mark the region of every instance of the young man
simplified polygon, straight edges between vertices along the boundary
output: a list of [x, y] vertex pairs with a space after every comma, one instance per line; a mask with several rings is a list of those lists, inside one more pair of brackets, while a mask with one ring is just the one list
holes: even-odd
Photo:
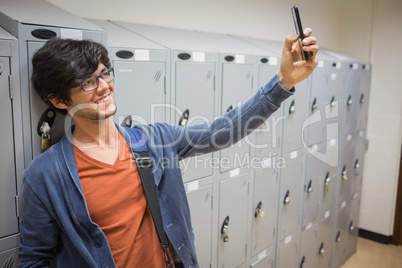
[[[20, 267], [44, 267], [57, 256], [58, 267], [165, 267], [164, 254], [160, 247], [132, 151], [132, 145], [126, 130], [114, 124], [112, 116], [116, 111], [114, 100], [113, 70], [104, 47], [95, 42], [56, 39], [48, 41], [34, 56], [32, 82], [41, 98], [54, 107], [69, 114], [74, 119], [74, 125], [59, 142], [38, 157], [26, 168], [23, 190], [23, 217], [21, 222]], [[279, 72], [249, 100], [241, 106], [220, 117], [213, 122], [185, 128], [164, 124], [134, 126], [141, 130], [147, 143], [150, 156], [153, 161], [153, 171], [166, 235], [171, 246], [169, 253], [177, 262], [176, 267], [198, 267], [189, 208], [178, 162], [182, 159], [196, 154], [212, 152], [235, 143], [263, 123], [294, 90], [294, 85], [308, 77], [317, 65], [315, 58], [318, 51], [315, 38], [311, 37], [312, 29], [306, 29], [303, 49], [311, 54], [309, 62], [301, 60], [299, 46], [292, 46], [299, 36], [286, 36]]]

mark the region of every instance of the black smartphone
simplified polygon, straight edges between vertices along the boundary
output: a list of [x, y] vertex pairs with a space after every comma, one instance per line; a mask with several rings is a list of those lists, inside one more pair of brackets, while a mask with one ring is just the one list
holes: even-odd
[[294, 6], [293, 6], [291, 10], [292, 10], [293, 19], [296, 31], [296, 35], [297, 33], [299, 36], [298, 42], [301, 53], [302, 59], [308, 61], [310, 57], [309, 58], [309, 53], [305, 51], [303, 51], [302, 46], [302, 40], [304, 39], [303, 28], [301, 22], [298, 6], [296, 5]]

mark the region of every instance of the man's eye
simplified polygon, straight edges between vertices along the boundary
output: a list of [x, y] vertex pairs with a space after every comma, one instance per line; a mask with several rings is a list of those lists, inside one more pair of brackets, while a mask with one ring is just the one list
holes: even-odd
[[89, 79], [85, 81], [81, 84], [85, 87], [94, 85], [94, 79]]

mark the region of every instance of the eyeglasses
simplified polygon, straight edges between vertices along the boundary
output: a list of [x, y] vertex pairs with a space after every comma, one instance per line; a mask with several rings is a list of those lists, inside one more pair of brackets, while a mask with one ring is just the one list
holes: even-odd
[[105, 70], [98, 75], [97, 76], [93, 76], [89, 78], [84, 81], [77, 84], [77, 86], [79, 86], [81, 87], [83, 91], [88, 92], [92, 91], [98, 88], [99, 84], [99, 78], [100, 78], [107, 83], [110, 83], [114, 78], [114, 69], [112, 68], [110, 68]]

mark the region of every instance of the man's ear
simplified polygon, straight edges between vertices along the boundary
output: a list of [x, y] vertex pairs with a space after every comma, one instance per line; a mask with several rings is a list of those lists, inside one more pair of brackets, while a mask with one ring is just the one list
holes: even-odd
[[52, 97], [50, 93], [48, 96], [48, 99], [53, 105], [54, 106], [59, 109], [66, 109], [68, 108], [68, 104], [67, 106], [64, 101], [56, 97]]

